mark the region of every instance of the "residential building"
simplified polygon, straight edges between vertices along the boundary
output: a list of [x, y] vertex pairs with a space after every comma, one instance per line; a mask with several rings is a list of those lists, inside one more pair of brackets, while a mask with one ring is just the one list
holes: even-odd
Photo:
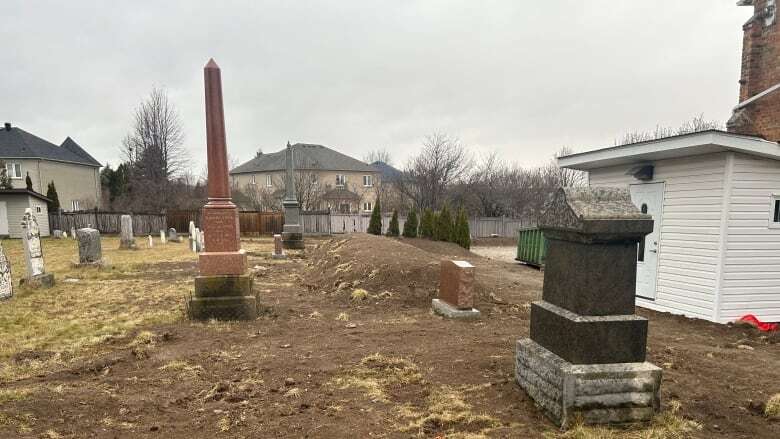
[[[350, 213], [371, 212], [377, 196], [376, 191], [381, 182], [381, 175], [375, 167], [322, 145], [297, 143], [292, 145], [297, 197], [303, 210], [329, 209], [337, 212]], [[249, 197], [255, 204], [254, 208], [278, 208], [284, 195], [285, 183], [285, 148], [279, 151], [267, 154], [259, 153], [254, 158], [230, 171], [233, 186]]]
[[102, 165], [69, 137], [58, 146], [9, 123], [5, 123], [4, 127], [0, 130], [0, 158], [5, 164], [5, 169], [15, 189], [26, 189], [26, 176], [29, 175], [32, 182], [32, 190], [40, 194], [46, 194], [49, 183], [53, 181], [57, 190], [61, 208], [65, 210], [81, 210], [99, 207], [101, 190], [99, 170]]

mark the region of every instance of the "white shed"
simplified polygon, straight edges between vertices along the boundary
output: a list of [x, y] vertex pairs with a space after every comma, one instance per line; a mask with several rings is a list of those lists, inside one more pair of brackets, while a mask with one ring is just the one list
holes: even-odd
[[50, 231], [47, 204], [50, 200], [39, 193], [25, 189], [0, 189], [0, 237], [21, 238], [22, 234], [21, 222], [26, 208], [30, 208], [32, 213], [36, 218], [39, 225], [41, 236], [50, 236]]
[[760, 138], [712, 130], [656, 140], [613, 147], [561, 157], [558, 162], [561, 167], [589, 171], [588, 185], [628, 187], [636, 207], [654, 216], [654, 230], [637, 249], [637, 304], [641, 307], [724, 323], [750, 313], [765, 321], [780, 321], [780, 145]]

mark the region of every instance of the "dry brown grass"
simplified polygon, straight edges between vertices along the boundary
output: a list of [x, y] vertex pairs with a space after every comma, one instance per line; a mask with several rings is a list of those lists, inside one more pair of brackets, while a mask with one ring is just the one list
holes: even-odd
[[780, 417], [780, 393], [774, 395], [770, 398], [766, 404], [764, 411], [765, 416], [770, 417]]
[[502, 426], [499, 420], [487, 414], [474, 412], [472, 405], [466, 402], [466, 394], [480, 388], [463, 386], [456, 388], [448, 386], [443, 386], [436, 390], [427, 398], [425, 407], [419, 408], [408, 405], [402, 406], [400, 410], [401, 417], [408, 420], [408, 425], [398, 427], [401, 431], [415, 433], [420, 437], [429, 437], [434, 434], [449, 438], [473, 439], [484, 438], [493, 430]]
[[[144, 240], [140, 240], [141, 249], [133, 251], [120, 251], [117, 237], [103, 237], [103, 256], [111, 263], [107, 268], [80, 268], [72, 265], [78, 257], [77, 241], [70, 239], [44, 239], [42, 243], [47, 271], [56, 274], [56, 286], [50, 289], [33, 290], [25, 288], [16, 288], [15, 297], [0, 303], [0, 333], [5, 334], [0, 340], [0, 382], [28, 376], [43, 368], [65, 363], [79, 354], [83, 348], [95, 345], [113, 337], [124, 336], [138, 326], [175, 321], [182, 317], [183, 299], [191, 287], [192, 281], [190, 276], [176, 276], [185, 270], [170, 263], [195, 262], [196, 256], [187, 250], [186, 244], [171, 243], [148, 248]], [[26, 271], [21, 240], [3, 240], [3, 246], [11, 262], [14, 283], [17, 284]], [[23, 353], [24, 361], [8, 361]], [[79, 280], [65, 283], [66, 278]]]
[[422, 382], [422, 377], [417, 366], [408, 360], [400, 358], [389, 357], [376, 353], [362, 359], [360, 363], [341, 376], [331, 381], [331, 385], [341, 389], [354, 388], [361, 390], [370, 398], [375, 401], [387, 402], [386, 389], [392, 386], [415, 384]]

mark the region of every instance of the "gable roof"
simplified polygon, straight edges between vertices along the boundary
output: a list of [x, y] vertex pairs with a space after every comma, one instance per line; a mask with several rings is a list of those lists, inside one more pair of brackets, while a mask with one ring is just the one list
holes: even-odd
[[780, 160], [780, 145], [776, 142], [772, 142], [759, 137], [742, 135], [716, 130], [708, 130], [699, 132], [680, 135], [654, 140], [611, 147], [561, 157], [556, 160], [560, 167], [582, 170], [586, 170], [608, 166], [638, 163], [649, 161], [668, 159], [718, 152], [730, 151], [743, 153], [775, 160]]
[[85, 165], [98, 167], [103, 166], [69, 137], [59, 146], [27, 132], [18, 127], [0, 128], [0, 158], [34, 158], [76, 163]]
[[397, 179], [401, 177], [403, 173], [398, 169], [382, 161], [376, 161], [370, 164], [380, 172], [383, 181], [391, 181]]
[[32, 196], [42, 200], [47, 203], [52, 201], [50, 199], [39, 193], [26, 189], [0, 189], [0, 195], [23, 195], [21, 194]]
[[[296, 143], [292, 145], [295, 170], [324, 170], [335, 171], [378, 172], [375, 168], [361, 161], [324, 146], [315, 144]], [[231, 170], [230, 175], [235, 174], [276, 171], [285, 171], [286, 148], [276, 152], [267, 154], [261, 154]]]

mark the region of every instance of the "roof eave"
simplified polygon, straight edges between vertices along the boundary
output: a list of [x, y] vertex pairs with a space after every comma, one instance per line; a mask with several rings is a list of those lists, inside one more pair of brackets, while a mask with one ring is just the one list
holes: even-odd
[[776, 143], [755, 137], [738, 135], [716, 131], [707, 131], [694, 134], [601, 149], [593, 151], [566, 156], [558, 158], [558, 163], [560, 167], [587, 171], [588, 170], [602, 167], [645, 162], [725, 151], [735, 151], [780, 161], [780, 146]]

